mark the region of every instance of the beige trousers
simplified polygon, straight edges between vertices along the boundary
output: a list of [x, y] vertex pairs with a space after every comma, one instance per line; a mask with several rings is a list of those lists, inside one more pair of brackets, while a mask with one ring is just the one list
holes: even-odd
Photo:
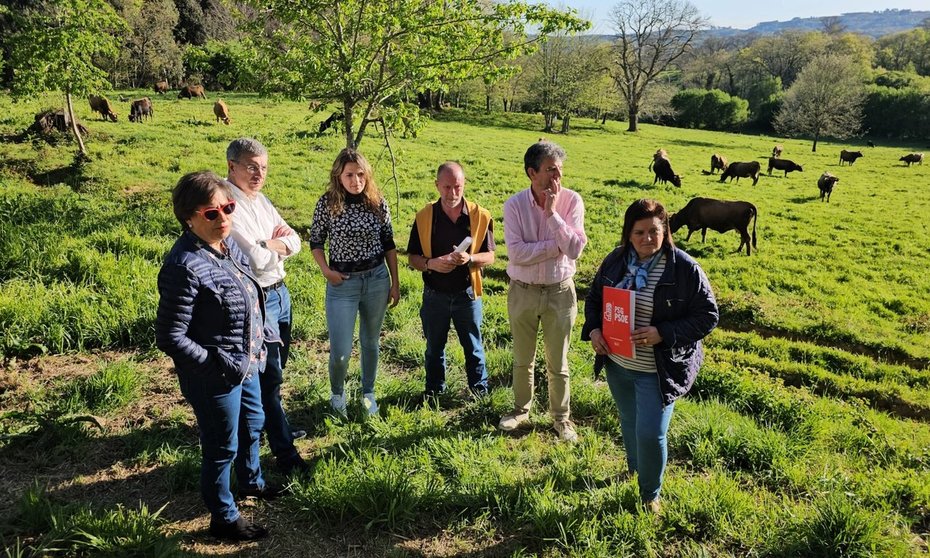
[[513, 387], [516, 413], [528, 413], [531, 408], [534, 390], [534, 369], [538, 330], [542, 326], [545, 357], [547, 372], [550, 413], [554, 421], [568, 420], [570, 416], [570, 389], [569, 370], [567, 357], [571, 333], [577, 314], [577, 301], [573, 279], [568, 279], [560, 283], [549, 285], [530, 285], [515, 280], [511, 280], [508, 295], [508, 311], [513, 341]]

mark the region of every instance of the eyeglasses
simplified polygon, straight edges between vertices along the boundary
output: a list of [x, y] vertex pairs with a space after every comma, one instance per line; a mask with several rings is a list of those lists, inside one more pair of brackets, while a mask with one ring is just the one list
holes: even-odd
[[236, 210], [236, 203], [234, 200], [217, 207], [211, 207], [196, 211], [194, 212], [201, 215], [208, 221], [214, 221], [219, 217], [221, 210], [225, 215], [230, 215]]
[[[268, 165], [261, 165], [263, 166], [252, 164], [243, 165], [248, 172], [252, 174], [255, 174], [261, 171], [261, 173], [266, 174], [268, 169]], [[233, 161], [240, 165], [242, 164], [238, 161]]]

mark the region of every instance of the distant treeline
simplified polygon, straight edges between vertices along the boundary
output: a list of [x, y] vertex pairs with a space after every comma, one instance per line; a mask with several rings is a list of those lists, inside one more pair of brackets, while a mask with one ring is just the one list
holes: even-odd
[[[875, 38], [848, 32], [836, 18], [825, 18], [822, 31], [787, 31], [766, 37], [750, 34], [708, 38], [696, 46], [650, 88], [639, 114], [643, 122], [730, 131], [749, 130], [769, 133], [785, 92], [812, 57], [828, 52], [846, 55], [861, 71], [863, 84], [868, 88], [861, 132], [875, 137], [930, 140], [930, 19], [916, 29]], [[113, 89], [151, 87], [156, 81], [167, 80], [172, 88], [185, 84], [202, 84], [209, 90], [258, 90], [265, 80], [255, 72], [257, 56], [242, 28], [255, 17], [253, 9], [245, 2], [218, 0], [109, 0], [126, 25], [123, 47], [113, 59], [94, 61], [106, 71]], [[612, 44], [601, 37], [553, 37], [533, 54], [508, 62], [511, 71], [463, 81], [451, 69], [442, 89], [409, 92], [408, 98], [417, 100], [422, 109], [440, 110], [447, 105], [486, 111], [522, 111], [543, 113], [547, 130], [561, 120], [561, 129], [568, 132], [572, 117], [588, 117], [600, 120], [626, 118], [627, 108], [606, 68], [611, 67]], [[15, 18], [0, 9], [0, 44], [5, 63], [9, 56], [9, 46], [3, 42], [17, 26]], [[42, 0], [10, 0], [11, 9], [42, 9]], [[10, 84], [11, 66], [3, 63], [2, 86]]]

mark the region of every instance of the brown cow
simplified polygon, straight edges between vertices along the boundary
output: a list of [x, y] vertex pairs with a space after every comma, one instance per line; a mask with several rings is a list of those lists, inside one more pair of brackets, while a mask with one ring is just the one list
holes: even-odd
[[862, 151], [849, 151], [845, 150], [841, 150], [839, 163], [841, 167], [845, 161], [847, 163], [851, 166], [857, 159], [863, 156]]
[[923, 153], [911, 153], [904, 156], [898, 160], [906, 163], [908, 167], [913, 163], [922, 165], [923, 157]]
[[[746, 245], [747, 255], [751, 255], [750, 243], [752, 248], [756, 248], [756, 227], [757, 209], [753, 204], [743, 201], [724, 201], [701, 197], [690, 200], [684, 208], [670, 217], [669, 223], [672, 233], [676, 232], [683, 226], [687, 226], [689, 231], [685, 241], [689, 240], [694, 231], [700, 229], [702, 234], [702, 242], [704, 242], [708, 228], [721, 233], [736, 229], [742, 238], [736, 253], [740, 252], [743, 246]], [[748, 232], [748, 227], [751, 220], [753, 221], [752, 237]]]
[[141, 124], [143, 118], [147, 119], [153, 116], [153, 106], [150, 98], [146, 97], [132, 101], [130, 111], [129, 120], [132, 122], [140, 122]]
[[715, 171], [718, 169], [722, 172], [726, 170], [728, 162], [724, 156], [714, 153], [711, 158], [711, 166], [710, 173], [715, 175]]
[[839, 178], [828, 172], [824, 172], [818, 180], [818, 187], [820, 191], [820, 199], [829, 203], [834, 185], [839, 181]]
[[193, 99], [194, 97], [198, 97], [206, 99], [205, 91], [203, 85], [188, 85], [181, 88], [178, 95], [178, 99], [183, 98]]
[[213, 111], [216, 117], [216, 122], [223, 121], [224, 124], [229, 125], [230, 123], [229, 113], [227, 105], [220, 99], [215, 102], [213, 107]]
[[728, 177], [731, 183], [734, 176], [738, 183], [740, 177], [753, 177], [753, 185], [756, 185], [760, 176], [761, 166], [758, 161], [751, 161], [749, 162], [734, 162], [727, 166], [721, 176], [720, 182], [724, 182]]
[[783, 146], [781, 145], [777, 145], [773, 148], [772, 153], [772, 157], [776, 158], [780, 157], [783, 151]]
[[166, 93], [169, 89], [169, 84], [167, 80], [160, 80], [154, 84], [154, 92], [162, 95]]
[[768, 174], [771, 175], [773, 169], [782, 170], [784, 171], [785, 178], [789, 172], [796, 171], [803, 172], [803, 168], [799, 165], [790, 160], [780, 159], [773, 157], [769, 157]]
[[117, 115], [113, 110], [108, 99], [103, 96], [89, 96], [89, 103], [92, 111], [100, 113], [102, 120], [112, 119], [113, 123], [117, 121]]

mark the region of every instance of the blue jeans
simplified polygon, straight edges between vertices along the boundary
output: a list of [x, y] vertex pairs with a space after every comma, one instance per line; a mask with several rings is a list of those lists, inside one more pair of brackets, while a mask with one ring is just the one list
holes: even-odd
[[349, 360], [352, 350], [356, 317], [359, 317], [359, 335], [363, 393], [374, 393], [380, 346], [380, 333], [387, 307], [391, 283], [387, 268], [383, 264], [375, 268], [362, 272], [353, 273], [340, 284], [335, 286], [327, 282], [325, 307], [330, 342], [329, 373], [332, 394], [343, 395]]
[[445, 390], [445, 349], [451, 322], [454, 326], [460, 342], [464, 350], [467, 377], [469, 388], [475, 392], [487, 392], [487, 374], [480, 330], [483, 310], [481, 298], [474, 299], [472, 289], [455, 293], [445, 293], [434, 290], [428, 286], [424, 286], [420, 316], [426, 340], [425, 362], [426, 374], [426, 383], [425, 388], [427, 392], [441, 392]]
[[667, 432], [673, 412], [674, 403], [664, 406], [658, 383], [658, 374], [628, 370], [608, 359], [606, 369], [606, 377], [611, 393], [620, 413], [623, 440], [626, 451], [629, 471], [638, 473], [640, 496], [643, 502], [658, 499], [667, 462]]
[[270, 448], [275, 457], [282, 460], [294, 459], [298, 454], [293, 442], [292, 431], [282, 404], [280, 389], [283, 382], [283, 370], [288, 359], [291, 334], [292, 311], [290, 293], [284, 284], [279, 287], [265, 291], [266, 302], [265, 328], [274, 334], [270, 341], [266, 339], [267, 360], [265, 370], [260, 376], [262, 402], [265, 415], [265, 429]]
[[230, 474], [233, 462], [240, 488], [263, 488], [265, 484], [261, 471], [259, 459], [259, 447], [260, 433], [264, 422], [259, 381], [253, 376], [244, 380], [241, 385], [230, 386], [218, 372], [214, 374], [198, 374], [178, 371], [181, 392], [193, 408], [199, 428], [202, 453], [201, 476], [201, 494], [214, 520], [230, 523], [240, 516], [230, 489]]

